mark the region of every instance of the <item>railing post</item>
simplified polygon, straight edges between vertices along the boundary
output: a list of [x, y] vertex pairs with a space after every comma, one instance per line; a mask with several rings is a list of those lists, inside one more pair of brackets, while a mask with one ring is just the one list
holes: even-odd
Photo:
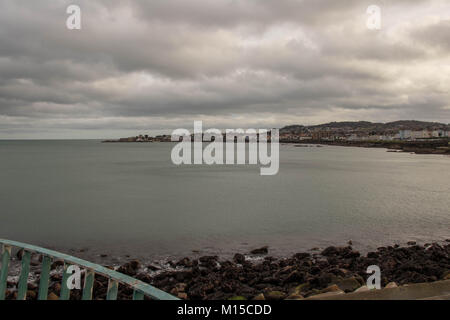
[[82, 300], [92, 300], [93, 292], [93, 286], [94, 282], [95, 274], [94, 270], [86, 270], [85, 276], [84, 287], [83, 291]]
[[107, 295], [106, 299], [109, 300], [115, 300], [117, 299], [118, 289], [118, 283], [117, 281], [110, 278], [108, 284]]
[[51, 266], [51, 258], [48, 256], [43, 255], [42, 267], [40, 277], [38, 300], [47, 300], [48, 294], [49, 275]]
[[67, 282], [70, 275], [71, 274], [67, 273], [67, 269], [69, 266], [70, 265], [65, 262], [64, 261], [63, 273], [61, 285], [60, 298], [60, 300], [69, 300], [70, 296], [70, 290], [68, 287], [68, 286]]
[[25, 300], [28, 288], [28, 277], [30, 269], [31, 252], [24, 250], [23, 253], [22, 258], [22, 262], [21, 271], [18, 284], [18, 289], [17, 300]]
[[0, 300], [4, 300], [7, 286], [7, 280], [9, 268], [9, 264], [11, 253], [11, 246], [5, 245], [3, 245], [2, 250], [2, 266], [0, 274]]

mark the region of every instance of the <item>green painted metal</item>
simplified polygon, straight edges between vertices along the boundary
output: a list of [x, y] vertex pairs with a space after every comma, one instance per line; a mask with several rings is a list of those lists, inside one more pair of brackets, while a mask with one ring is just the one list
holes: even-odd
[[65, 262], [64, 261], [63, 273], [61, 285], [60, 298], [60, 300], [69, 300], [70, 298], [70, 290], [68, 287], [68, 286], [67, 282], [70, 275], [67, 271], [67, 269], [71, 265]]
[[47, 256], [43, 256], [40, 278], [39, 291], [38, 296], [38, 300], [47, 300], [48, 294], [49, 276], [51, 265], [51, 257]]
[[92, 300], [93, 290], [93, 286], [94, 282], [95, 274], [94, 270], [87, 270], [86, 272], [84, 286], [82, 298], [82, 300]]
[[0, 300], [4, 300], [7, 286], [7, 279], [9, 267], [9, 263], [11, 254], [11, 246], [7, 245], [3, 245], [2, 248], [2, 266], [0, 276]]
[[[69, 275], [65, 272], [69, 265], [77, 265], [88, 270], [93, 270], [97, 274], [113, 280], [114, 282], [123, 284], [144, 295], [156, 300], [179, 300], [179, 299], [165, 292], [139, 280], [102, 266], [92, 263], [88, 261], [55, 251], [15, 241], [0, 239], [0, 243], [7, 247], [16, 247], [32, 253], [37, 253], [57, 259], [64, 260], [65, 264], [63, 275], [63, 283], [61, 283], [61, 289], [64, 294], [64, 288], [68, 289], [67, 286], [67, 279]], [[2, 273], [0, 279], [1, 280], [4, 273], [7, 278], [8, 264], [2, 263]], [[9, 261], [10, 254], [8, 255], [3, 255], [2, 262], [8, 257], [7, 261]], [[6, 271], [4, 272], [3, 271], [6, 265]], [[5, 279], [5, 287], [6, 285], [6, 278]], [[1, 288], [1, 281], [0, 282], [0, 290]], [[0, 293], [0, 299], [1, 297], [1, 291]], [[68, 292], [70, 294], [69, 289]]]
[[22, 258], [22, 263], [20, 276], [18, 282], [18, 289], [17, 300], [25, 300], [26, 298], [27, 291], [28, 287], [28, 279], [30, 268], [31, 252], [25, 250], [23, 253]]
[[117, 299], [118, 289], [118, 283], [116, 280], [110, 279], [109, 280], [107, 292], [107, 296], [106, 299], [109, 300], [115, 300]]
[[133, 300], [143, 300], [144, 298], [144, 294], [138, 291], [134, 290], [133, 295]]

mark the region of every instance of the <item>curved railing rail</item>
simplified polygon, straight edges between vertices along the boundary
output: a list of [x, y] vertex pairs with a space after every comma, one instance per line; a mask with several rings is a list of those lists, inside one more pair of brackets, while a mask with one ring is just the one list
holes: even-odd
[[63, 274], [59, 300], [68, 300], [70, 297], [70, 290], [67, 284], [68, 277], [72, 274], [67, 272], [67, 268], [71, 265], [75, 265], [85, 269], [85, 278], [82, 296], [82, 300], [91, 300], [93, 295], [93, 288], [95, 275], [97, 274], [108, 278], [108, 284], [106, 300], [117, 300], [118, 288], [119, 283], [129, 287], [133, 289], [133, 300], [143, 300], [144, 296], [158, 300], [179, 300], [179, 299], [150, 285], [134, 278], [99, 265], [68, 255], [36, 246], [14, 241], [0, 239], [0, 244], [2, 244], [2, 249], [0, 281], [0, 300], [4, 300], [7, 287], [7, 280], [12, 247], [23, 249], [21, 265], [21, 270], [18, 282], [17, 295], [17, 300], [25, 300], [27, 294], [31, 255], [33, 252], [42, 255], [42, 267], [40, 277], [38, 300], [46, 300], [48, 295], [48, 287], [52, 260], [56, 259], [64, 261]]

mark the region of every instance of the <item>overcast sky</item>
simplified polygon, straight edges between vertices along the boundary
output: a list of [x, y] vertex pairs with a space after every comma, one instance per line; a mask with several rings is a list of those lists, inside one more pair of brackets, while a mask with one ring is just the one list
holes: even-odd
[[[42, 0], [34, 1], [0, 0], [0, 138], [106, 138], [148, 133], [170, 132], [177, 127], [192, 128], [193, 120], [203, 120], [205, 127], [231, 128], [244, 127], [268, 128], [294, 124], [315, 124], [332, 121], [352, 120], [387, 121], [410, 119], [450, 122], [450, 0], [328, 0], [144, 0], [140, 1], [82, 0]], [[66, 25], [66, 7], [71, 4], [80, 5], [82, 12], [82, 30], [67, 30]], [[382, 25], [380, 31], [368, 30], [366, 9], [372, 3], [381, 7]]]

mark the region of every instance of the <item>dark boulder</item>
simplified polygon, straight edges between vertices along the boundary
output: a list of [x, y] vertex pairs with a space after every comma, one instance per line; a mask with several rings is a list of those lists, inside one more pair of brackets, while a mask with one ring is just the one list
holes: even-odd
[[311, 254], [309, 253], [296, 253], [294, 256], [295, 259], [299, 260], [303, 260], [311, 257]]
[[245, 256], [243, 254], [237, 253], [236, 253], [233, 258], [233, 261], [240, 264], [244, 263], [245, 259]]
[[137, 260], [131, 260], [131, 261], [119, 267], [117, 271], [124, 274], [132, 276], [134, 276], [138, 273], [137, 272], [141, 265], [139, 261]]
[[268, 246], [266, 246], [256, 249], [253, 250], [249, 253], [256, 255], [261, 255], [268, 254]]
[[186, 257], [182, 259], [177, 262], [176, 265], [177, 266], [187, 267], [188, 268], [193, 266], [193, 264], [191, 260], [188, 258]]

